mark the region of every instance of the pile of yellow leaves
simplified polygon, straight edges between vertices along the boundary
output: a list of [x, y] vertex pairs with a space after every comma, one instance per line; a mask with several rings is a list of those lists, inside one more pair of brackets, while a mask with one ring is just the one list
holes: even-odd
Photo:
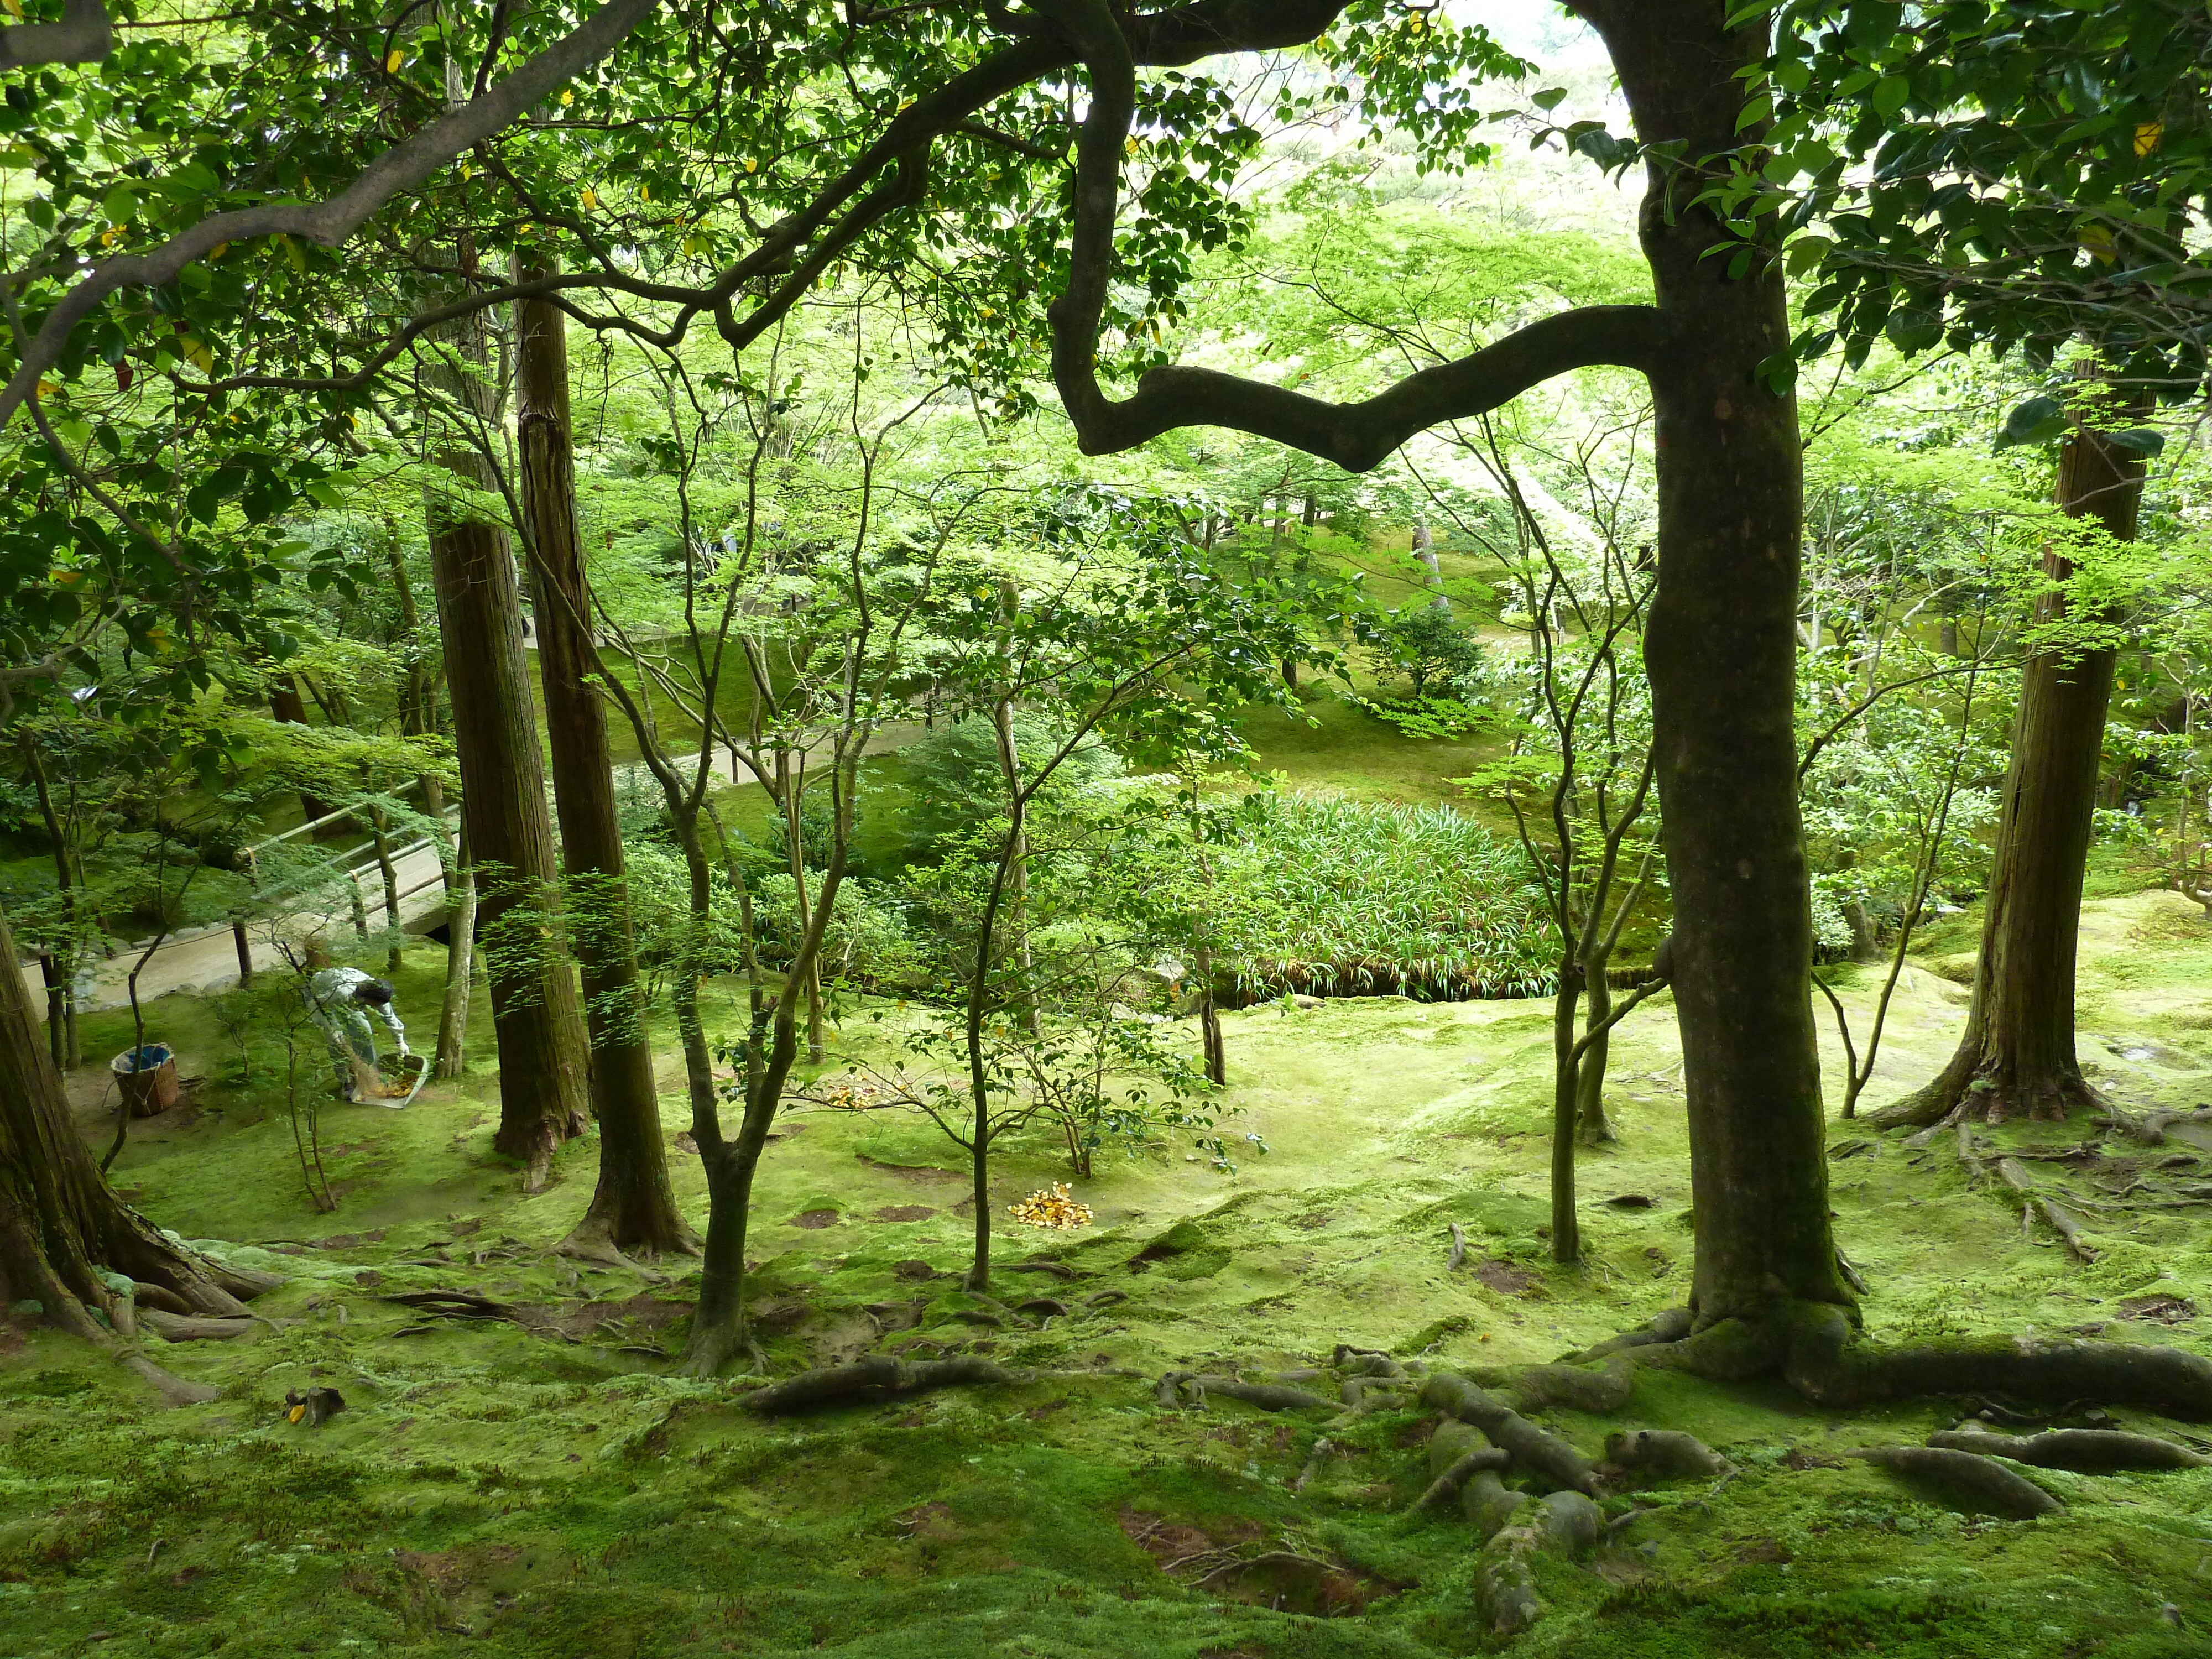
[[1068, 1184], [1062, 1182], [1035, 1193], [1009, 1206], [1010, 1213], [1018, 1220], [1030, 1225], [1048, 1229], [1073, 1230], [1091, 1224], [1094, 1218], [1091, 1208], [1073, 1200]]

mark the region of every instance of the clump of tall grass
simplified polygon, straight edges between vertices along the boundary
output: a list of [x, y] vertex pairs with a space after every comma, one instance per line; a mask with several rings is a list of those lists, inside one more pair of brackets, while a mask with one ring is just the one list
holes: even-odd
[[1258, 798], [1239, 817], [1239, 838], [1221, 863], [1219, 913], [1228, 939], [1222, 960], [1240, 1000], [1257, 1000], [1295, 991], [1322, 994], [1400, 994], [1427, 1001], [1545, 995], [1555, 989], [1558, 945], [1523, 849], [1448, 807], [1372, 804], [1291, 795]]

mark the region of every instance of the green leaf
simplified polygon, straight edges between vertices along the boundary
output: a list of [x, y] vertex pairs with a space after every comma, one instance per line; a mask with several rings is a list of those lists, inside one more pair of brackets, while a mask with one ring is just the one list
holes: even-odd
[[2139, 428], [2106, 434], [2107, 440], [2113, 447], [2146, 459], [2155, 459], [2162, 453], [2166, 441], [2164, 433], [2154, 428]]
[[1911, 91], [1909, 80], [1902, 76], [1885, 76], [1875, 83], [1872, 90], [1871, 101], [1877, 114], [1884, 120], [1893, 118], [1903, 108], [1909, 99]]
[[2045, 396], [2039, 396], [2025, 401], [2008, 414], [1994, 447], [2000, 450], [2022, 445], [2044, 442], [2062, 435], [2068, 427], [2063, 407], [2057, 399]]
[[1533, 96], [1532, 100], [1538, 108], [1548, 112], [1555, 108], [1567, 95], [1567, 89], [1561, 88], [1553, 88], [1538, 91]]

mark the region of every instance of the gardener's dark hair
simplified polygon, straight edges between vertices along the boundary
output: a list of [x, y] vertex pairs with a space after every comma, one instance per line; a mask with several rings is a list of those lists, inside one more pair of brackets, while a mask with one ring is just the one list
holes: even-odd
[[387, 981], [380, 979], [371, 979], [357, 986], [354, 994], [357, 1000], [381, 1006], [391, 1002], [395, 994], [393, 986]]

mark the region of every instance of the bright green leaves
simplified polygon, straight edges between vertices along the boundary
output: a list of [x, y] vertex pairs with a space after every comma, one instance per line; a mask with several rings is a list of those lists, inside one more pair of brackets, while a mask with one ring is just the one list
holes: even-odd
[[[1475, 105], [1474, 90], [1486, 80], [1514, 78], [1534, 72], [1534, 66], [1501, 47], [1480, 25], [1456, 25], [1441, 8], [1400, 0], [1352, 0], [1316, 48], [1334, 75], [1318, 97], [1323, 104], [1350, 104], [1367, 125], [1370, 139], [1393, 125], [1416, 142], [1416, 170], [1457, 172], [1487, 159], [1492, 150], [1479, 135], [1488, 117]], [[1288, 116], [1304, 94], [1287, 94], [1282, 113]], [[1539, 106], [1549, 110], [1565, 94]]]

